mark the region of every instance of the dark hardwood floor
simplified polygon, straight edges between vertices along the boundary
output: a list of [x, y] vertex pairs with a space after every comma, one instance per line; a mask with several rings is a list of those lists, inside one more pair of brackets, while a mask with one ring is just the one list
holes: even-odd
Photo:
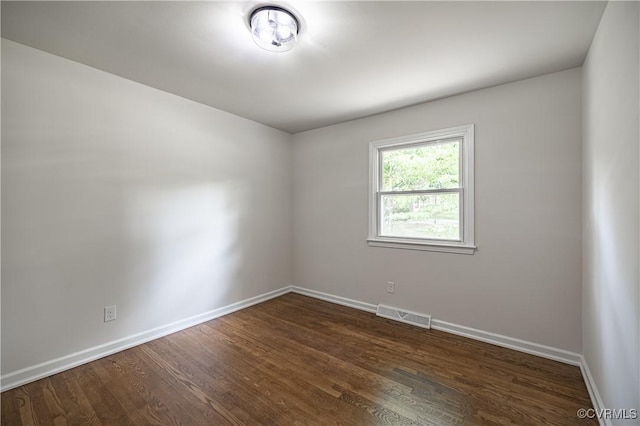
[[371, 314], [294, 294], [288, 294], [269, 301], [15, 389], [2, 393], [2, 425], [82, 425], [86, 424], [123, 425], [221, 425], [225, 424], [266, 425], [375, 425], [379, 424], [462, 425], [558, 425], [597, 424], [597, 420], [579, 419], [575, 412], [580, 408], [592, 408], [579, 368], [433, 330], [425, 330], [379, 318]]

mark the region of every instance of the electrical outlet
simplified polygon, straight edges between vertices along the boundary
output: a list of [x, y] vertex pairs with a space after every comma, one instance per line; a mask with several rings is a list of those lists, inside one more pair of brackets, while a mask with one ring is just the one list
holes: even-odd
[[391, 281], [388, 281], [387, 284], [387, 292], [390, 293], [395, 293], [395, 282]]
[[111, 321], [116, 320], [116, 305], [112, 305], [104, 308], [104, 322], [108, 322]]

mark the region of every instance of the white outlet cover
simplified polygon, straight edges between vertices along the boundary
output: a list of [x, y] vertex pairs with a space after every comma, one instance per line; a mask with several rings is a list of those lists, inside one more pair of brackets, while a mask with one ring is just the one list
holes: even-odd
[[112, 305], [104, 308], [104, 322], [107, 322], [112, 321], [116, 319], [116, 305]]

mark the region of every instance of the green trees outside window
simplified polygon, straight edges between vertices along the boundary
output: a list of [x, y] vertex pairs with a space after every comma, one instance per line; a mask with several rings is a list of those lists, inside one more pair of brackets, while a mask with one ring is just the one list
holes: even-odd
[[461, 139], [453, 139], [381, 151], [380, 212], [382, 216], [381, 227], [381, 235], [386, 236], [460, 241], [461, 237], [461, 180]]

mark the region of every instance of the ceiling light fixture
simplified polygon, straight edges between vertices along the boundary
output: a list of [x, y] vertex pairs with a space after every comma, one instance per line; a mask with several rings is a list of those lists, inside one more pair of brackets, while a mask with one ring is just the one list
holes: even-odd
[[292, 13], [285, 9], [275, 6], [265, 6], [257, 9], [252, 12], [249, 18], [249, 22], [255, 44], [268, 51], [281, 52], [290, 50], [296, 43], [299, 30], [299, 21]]

